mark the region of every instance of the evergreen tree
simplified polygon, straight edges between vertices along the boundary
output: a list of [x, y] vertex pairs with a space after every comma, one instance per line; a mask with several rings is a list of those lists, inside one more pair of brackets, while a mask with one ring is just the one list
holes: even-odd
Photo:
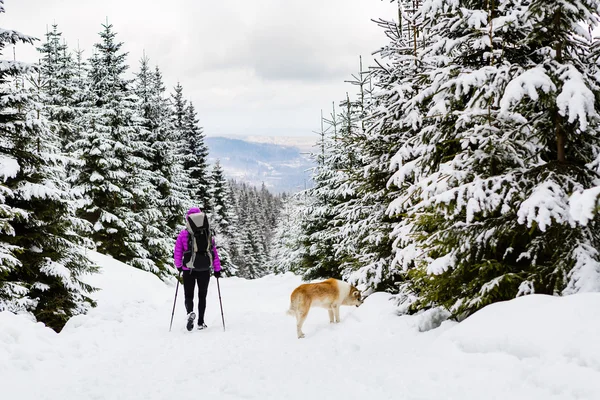
[[339, 128], [341, 124], [339, 116], [334, 109], [329, 120], [321, 119], [328, 124], [327, 131], [321, 127], [320, 153], [312, 154], [317, 164], [314, 170], [313, 177], [314, 186], [306, 190], [306, 196], [311, 199], [307, 204], [302, 230], [306, 233], [303, 245], [308, 251], [304, 252], [304, 256], [302, 262], [303, 278], [307, 280], [319, 278], [341, 278], [343, 269], [341, 260], [336, 256], [336, 242], [330, 231], [335, 215], [335, 208], [343, 199], [345, 195], [340, 187], [347, 178], [347, 174], [342, 168], [347, 158], [345, 149], [341, 145]]
[[[393, 199], [410, 186], [411, 179], [407, 176], [402, 188], [389, 184], [397, 162], [392, 156], [397, 153], [402, 144], [411, 149], [409, 143], [414, 135], [412, 115], [405, 112], [404, 104], [416, 94], [415, 88], [418, 84], [418, 75], [424, 68], [418, 60], [418, 54], [425, 41], [416, 28], [420, 25], [419, 16], [413, 12], [420, 2], [399, 2], [399, 22], [380, 20], [376, 23], [383, 29], [390, 42], [376, 53], [381, 57], [368, 75], [360, 72], [351, 83], [360, 87], [359, 98], [355, 107], [359, 112], [360, 128], [353, 147], [358, 148], [362, 169], [350, 176], [357, 191], [356, 199], [346, 212], [347, 217], [355, 219], [356, 232], [349, 236], [358, 240], [354, 265], [350, 264], [345, 273], [348, 279], [367, 291], [382, 290], [397, 292], [400, 284], [406, 284], [406, 271], [412, 261], [409, 256], [412, 245], [410, 232], [402, 231], [401, 217], [404, 213], [403, 206], [410, 207], [409, 203], [393, 203]], [[394, 253], [391, 233], [394, 229], [398, 230], [395, 246], [402, 251]]]
[[[174, 144], [176, 148], [177, 157], [175, 167], [175, 183], [177, 186], [177, 196], [180, 199], [184, 209], [201, 206], [193, 195], [196, 187], [188, 169], [183, 165], [186, 161], [185, 156], [191, 154], [187, 143], [188, 137], [186, 131], [189, 126], [189, 119], [186, 123], [188, 112], [188, 104], [183, 95], [183, 88], [179, 82], [171, 95], [170, 104], [171, 102], [171, 115], [170, 120], [174, 130]], [[175, 226], [177, 229], [182, 227], [183, 220], [181, 216], [168, 221], [169, 226]]]
[[164, 219], [170, 229], [169, 235], [177, 235], [177, 222], [181, 221], [182, 215], [187, 211], [189, 199], [186, 195], [186, 188], [187, 176], [182, 173], [183, 164], [177, 144], [180, 139], [171, 118], [172, 111], [169, 99], [165, 97], [166, 90], [163, 83], [162, 75], [158, 67], [155, 67], [152, 83], [153, 94], [156, 104], [156, 118], [155, 123], [156, 139], [151, 144], [156, 153], [152, 168], [155, 178], [160, 177], [156, 182], [162, 200], [160, 205], [163, 209]]
[[224, 176], [224, 172], [218, 160], [213, 167], [209, 185], [210, 189], [211, 203], [210, 221], [216, 235], [216, 242], [220, 257], [222, 267], [227, 275], [237, 275], [238, 267], [233, 263], [232, 259], [237, 256], [237, 251], [239, 244], [236, 235], [234, 233], [234, 228], [237, 223], [237, 219], [234, 212], [231, 189], [228, 182]]
[[[394, 179], [400, 188], [413, 178], [411, 186], [397, 198], [396, 204], [412, 204], [398, 232], [410, 231], [415, 240], [412, 252], [415, 268], [410, 272], [412, 293], [406, 296], [414, 310], [440, 305], [446, 307], [455, 317], [463, 317], [490, 303], [530, 293], [558, 294], [577, 291], [588, 284], [577, 280], [579, 269], [586, 265], [598, 270], [598, 237], [595, 218], [585, 227], [575, 226], [569, 212], [569, 194], [597, 185], [598, 177], [594, 164], [598, 154], [598, 91], [589, 57], [592, 40], [585, 26], [594, 27], [598, 20], [598, 11], [593, 1], [567, 1], [557, 5], [541, 0], [497, 3], [484, 1], [455, 2], [443, 0], [439, 7], [421, 6], [420, 11], [427, 43], [422, 52], [423, 72], [416, 78], [419, 84], [417, 94], [403, 106], [411, 117], [404, 122], [420, 127], [414, 138], [402, 146], [395, 158], [401, 166]], [[600, 281], [600, 273], [593, 280]]]
[[193, 105], [190, 101], [185, 108], [185, 113], [183, 117], [183, 146], [181, 158], [183, 161], [183, 167], [186, 176], [189, 176], [188, 188], [192, 200], [203, 210], [210, 212], [210, 200], [209, 185], [210, 173], [208, 165], [208, 149], [204, 140], [205, 136], [202, 129], [199, 125], [196, 112]]
[[282, 209], [273, 234], [272, 248], [268, 265], [268, 270], [273, 273], [279, 274], [290, 272], [300, 275], [304, 272], [302, 269], [302, 261], [305, 256], [306, 248], [302, 245], [306, 240], [305, 233], [302, 229], [302, 222], [303, 212], [305, 208], [306, 195], [302, 192], [292, 196], [283, 196], [282, 201], [283, 202]]
[[144, 56], [140, 62], [140, 70], [136, 76], [134, 91], [138, 97], [138, 112], [141, 118], [141, 125], [138, 131], [137, 138], [138, 145], [136, 155], [146, 169], [140, 169], [134, 172], [138, 183], [135, 188], [134, 201], [137, 206], [136, 213], [141, 223], [140, 229], [143, 248], [147, 251], [142, 258], [132, 262], [143, 269], [156, 272], [162, 275], [167, 274], [172, 250], [172, 239], [175, 233], [173, 229], [165, 229], [165, 222], [170, 214], [171, 209], [165, 206], [172, 194], [171, 185], [173, 165], [175, 157], [170, 145], [169, 136], [172, 132], [168, 123], [168, 106], [163, 98], [164, 88], [159, 74], [151, 70], [148, 63], [148, 59]]
[[66, 44], [61, 41], [62, 33], [58, 31], [58, 27], [55, 23], [46, 35], [46, 41], [38, 50], [41, 54], [38, 88], [43, 96], [42, 99], [48, 120], [52, 123], [52, 127], [61, 139], [61, 146], [63, 150], [74, 140], [75, 128], [74, 124], [76, 115], [74, 108], [79, 89], [75, 84], [76, 66]]
[[[34, 94], [23, 87], [24, 75], [32, 72], [32, 66], [20, 62], [3, 60], [0, 72], [0, 95], [1, 99], [0, 122], [0, 239], [0, 309], [16, 312], [28, 312], [55, 330], [60, 330], [71, 316], [86, 312], [94, 302], [87, 296], [94, 289], [80, 280], [81, 275], [95, 271], [94, 267], [74, 242], [73, 224], [69, 211], [70, 193], [61, 176], [64, 166], [60, 151], [59, 139], [49, 128]], [[15, 31], [3, 29], [0, 35], [0, 52], [8, 44], [33, 43], [35, 39]], [[0, 12], [4, 12], [3, 0], [0, 0]]]
[[100, 251], [124, 262], [132, 262], [135, 266], [158, 273], [160, 269], [149, 259], [147, 250], [143, 246], [144, 229], [143, 220], [136, 213], [147, 208], [148, 200], [145, 192], [151, 188], [148, 181], [149, 165], [146, 159], [147, 147], [140, 134], [141, 120], [136, 111], [136, 99], [132, 94], [124, 74], [128, 68], [125, 62], [127, 54], [121, 52], [122, 43], [115, 40], [116, 35], [111, 24], [105, 24], [100, 35], [100, 42], [95, 45], [95, 52], [90, 60], [88, 97], [84, 105], [88, 108], [82, 119], [81, 138], [74, 144], [83, 163], [75, 186], [85, 197], [85, 202], [79, 211], [79, 215], [93, 224], [92, 238]]
[[184, 146], [183, 145], [183, 139], [184, 135], [183, 132], [185, 128], [185, 122], [187, 102], [183, 95], [183, 88], [179, 82], [178, 82], [171, 96], [171, 101], [173, 109], [172, 112], [172, 122], [175, 130], [182, 141], [180, 145]]
[[[44, 116], [48, 120], [50, 129], [60, 139], [59, 148], [64, 157], [64, 168], [60, 171], [61, 179], [71, 185], [78, 173], [80, 161], [72, 145], [79, 137], [79, 122], [83, 113], [80, 104], [85, 93], [85, 86], [79, 81], [82, 66], [76, 64], [66, 44], [61, 39], [62, 33], [58, 32], [58, 27], [55, 23], [46, 35], [46, 42], [38, 50], [42, 56], [38, 71], [30, 81], [39, 96], [42, 106], [41, 110]], [[75, 217], [78, 202], [82, 200], [81, 195], [70, 188], [72, 199], [70, 206], [71, 217], [77, 232], [81, 235], [79, 242], [87, 247], [93, 248], [93, 244], [87, 237], [92, 230], [91, 224], [83, 219]]]
[[[237, 224], [234, 229], [234, 241], [239, 243], [239, 248], [232, 258], [234, 264], [239, 267], [238, 275], [250, 279], [263, 276], [269, 272], [268, 262], [271, 244], [267, 242], [268, 238], [272, 238], [275, 226], [266, 215], [273, 213], [279, 214], [282, 205], [279, 197], [272, 194], [267, 190], [258, 190], [254, 187], [242, 183], [230, 182], [234, 193]], [[264, 209], [267, 204], [271, 205], [272, 209]]]

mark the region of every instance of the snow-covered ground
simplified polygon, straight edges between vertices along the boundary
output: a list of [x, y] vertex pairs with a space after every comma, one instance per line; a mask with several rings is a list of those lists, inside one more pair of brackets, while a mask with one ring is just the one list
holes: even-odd
[[304, 328], [306, 339], [296, 339], [294, 318], [285, 315], [291, 291], [302, 282], [294, 275], [270, 276], [254, 281], [226, 277], [220, 281], [227, 330], [223, 331], [215, 281], [211, 279], [206, 320], [209, 330], [188, 332], [184, 328], [183, 290], [180, 290], [173, 331], [168, 333], [174, 289], [148, 274], [125, 266], [107, 257], [94, 253], [93, 257], [104, 269], [89, 282], [104, 289], [96, 294], [99, 305], [87, 315], [73, 318], [59, 335], [26, 317], [0, 312], [0, 398], [25, 400], [134, 399], [346, 399], [501, 399], [506, 400], [531, 399], [600, 399], [600, 294], [580, 294], [562, 298], [534, 295], [489, 306], [460, 324], [447, 322], [437, 329], [419, 333], [419, 327], [427, 324], [424, 316], [397, 317], [387, 294], [379, 293], [370, 296], [360, 308], [342, 308], [340, 324], [330, 325], [325, 309], [312, 309]]

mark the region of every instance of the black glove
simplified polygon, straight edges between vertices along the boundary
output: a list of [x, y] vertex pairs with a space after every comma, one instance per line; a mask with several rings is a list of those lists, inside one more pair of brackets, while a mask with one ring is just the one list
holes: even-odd
[[214, 271], [213, 275], [217, 278], [220, 278], [221, 276], [221, 272], [220, 270], [218, 271]]

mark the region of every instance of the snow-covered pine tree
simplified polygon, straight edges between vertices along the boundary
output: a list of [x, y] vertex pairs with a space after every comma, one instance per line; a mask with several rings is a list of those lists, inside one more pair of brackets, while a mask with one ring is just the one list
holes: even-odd
[[411, 273], [412, 293], [408, 294], [413, 311], [439, 305], [446, 307], [454, 316], [463, 317], [492, 302], [532, 293], [560, 294], [592, 287], [588, 279], [599, 281], [598, 273], [582, 282], [578, 270], [599, 270], [597, 249], [600, 244], [596, 218], [586, 227], [576, 226], [569, 212], [569, 194], [597, 184], [598, 88], [593, 78], [590, 57], [591, 39], [587, 29], [598, 24], [597, 2], [567, 0], [558, 4], [541, 0], [496, 2], [482, 1], [445, 1], [424, 2], [419, 11], [426, 43], [422, 53], [423, 70], [416, 78], [417, 94], [402, 106], [408, 116], [405, 126], [418, 127], [415, 137], [404, 143], [394, 159], [400, 166], [394, 179], [398, 188], [413, 183], [396, 198], [395, 204], [409, 204], [399, 233], [410, 233], [416, 242], [408, 251], [416, 264]]
[[[84, 57], [82, 49], [78, 48], [74, 53], [71, 81], [73, 91], [71, 99], [71, 109], [73, 116], [71, 121], [72, 131], [71, 130], [72, 138], [68, 142], [64, 144], [63, 150], [76, 160], [81, 165], [80, 154], [75, 144], [81, 137], [80, 135], [84, 128], [84, 115], [88, 110], [91, 86], [89, 85], [90, 81], [88, 77], [89, 67]], [[79, 168], [67, 168], [67, 173], [70, 184], [76, 181], [76, 177], [79, 173]]]
[[205, 136], [202, 128], [199, 123], [193, 103], [190, 100], [185, 108], [183, 120], [182, 141], [183, 146], [181, 156], [185, 176], [189, 176], [188, 188], [191, 198], [195, 205], [210, 213], [210, 195], [209, 191], [210, 171], [208, 164], [208, 149], [205, 143]]
[[[239, 236], [240, 247], [236, 256], [232, 257], [233, 263], [239, 267], [238, 275], [250, 279], [263, 276], [269, 272], [267, 263], [271, 244], [266, 241], [272, 237], [275, 224], [271, 223], [267, 215], [272, 213], [279, 214], [281, 207], [281, 201], [279, 197], [274, 195], [267, 190], [261, 191], [254, 187], [246, 184], [231, 181], [231, 185], [234, 194], [237, 219], [235, 230]], [[266, 205], [273, 209], [265, 209]]]
[[[302, 267], [304, 279], [309, 280], [319, 278], [341, 278], [343, 272], [342, 261], [336, 255], [336, 239], [331, 233], [331, 229], [335, 215], [335, 209], [348, 193], [344, 192], [345, 185], [341, 190], [337, 190], [347, 181], [347, 175], [343, 167], [348, 159], [348, 155], [340, 139], [340, 131], [341, 122], [334, 106], [330, 119], [322, 119], [319, 152], [311, 154], [316, 163], [312, 179], [314, 183], [313, 187], [307, 189], [305, 194], [307, 198], [305, 213], [303, 220], [302, 228], [306, 235], [303, 245], [308, 251], [303, 253]], [[327, 123], [327, 129], [324, 128], [323, 122]]]
[[[83, 113], [82, 107], [88, 95], [87, 92], [89, 90], [88, 81], [89, 83], [88, 74], [88, 65], [83, 55], [84, 51], [79, 48], [74, 51], [74, 57], [73, 61], [74, 63], [72, 80], [72, 84], [75, 89], [73, 103], [74, 101], [74, 109], [78, 117]], [[79, 131], [81, 127], [77, 126], [77, 130]]]
[[[404, 212], [396, 204], [391, 213], [387, 212], [392, 200], [397, 196], [400, 189], [389, 183], [396, 165], [391, 166], [391, 157], [414, 136], [413, 125], [405, 122], [411, 121], [412, 116], [404, 112], [404, 104], [416, 94], [417, 77], [422, 70], [422, 63], [418, 62], [418, 52], [425, 43], [417, 28], [420, 24], [416, 10], [421, 1], [398, 1], [399, 15], [398, 22], [382, 20], [375, 21], [383, 30], [390, 42], [377, 51], [378, 58], [376, 67], [371, 68], [368, 82], [361, 82], [360, 75], [352, 82], [368, 95], [359, 94], [359, 99], [363, 99], [361, 106], [363, 134], [358, 141], [364, 169], [362, 174], [352, 174], [358, 193], [356, 204], [349, 214], [358, 216], [357, 237], [361, 238], [355, 267], [345, 272], [349, 280], [368, 290], [385, 290], [398, 293], [398, 285], [406, 281], [406, 270], [410, 263], [408, 259], [395, 258], [391, 234], [394, 228], [401, 229], [403, 225], [398, 223]], [[396, 245], [407, 252], [411, 247], [411, 235], [396, 234]], [[366, 84], [373, 85], [373, 90], [365, 91]], [[411, 183], [407, 176], [405, 183]], [[406, 202], [399, 206], [409, 206]]]
[[136, 206], [136, 214], [140, 223], [142, 245], [146, 251], [143, 258], [138, 258], [131, 261], [132, 265], [157, 273], [162, 276], [168, 275], [174, 231], [166, 228], [166, 220], [170, 210], [165, 207], [166, 200], [171, 194], [171, 183], [172, 177], [170, 173], [175, 158], [168, 139], [170, 132], [168, 122], [168, 106], [162, 96], [163, 90], [160, 79], [157, 84], [157, 75], [150, 68], [146, 55], [140, 61], [140, 69], [136, 76], [133, 90], [138, 98], [138, 112], [141, 120], [136, 139], [137, 147], [135, 154], [138, 160], [138, 164], [145, 166], [136, 170], [133, 175], [135, 180], [138, 184], [134, 187], [134, 202]]
[[189, 179], [183, 168], [183, 161], [180, 155], [180, 148], [181, 138], [172, 118], [173, 111], [170, 99], [165, 96], [166, 92], [160, 70], [156, 65], [153, 77], [153, 96], [156, 102], [156, 128], [159, 140], [152, 143], [152, 147], [156, 150], [153, 170], [159, 170], [164, 178], [158, 185], [162, 200], [161, 205], [165, 217], [164, 221], [170, 230], [168, 234], [174, 237], [178, 232], [178, 228], [184, 214], [191, 202], [186, 189]]
[[[189, 153], [186, 130], [188, 125], [186, 122], [188, 104], [183, 95], [183, 88], [178, 81], [170, 98], [171, 108], [171, 115], [170, 120], [173, 126], [176, 149], [178, 154], [175, 175], [176, 173], [175, 183], [178, 187], [177, 194], [181, 200], [185, 210], [191, 207], [199, 207], [198, 200], [192, 196], [196, 186], [191, 178], [189, 170], [185, 168], [184, 164], [185, 160], [183, 155]], [[184, 220], [182, 216], [169, 221], [169, 226], [183, 227]]]
[[178, 133], [179, 137], [183, 137], [183, 129], [184, 131], [187, 102], [184, 97], [183, 93], [183, 89], [182, 85], [178, 82], [174, 89], [174, 91], [171, 95], [171, 103], [173, 108], [172, 113], [172, 122], [174, 127]]
[[[59, 147], [64, 156], [64, 167], [61, 171], [61, 179], [70, 184], [74, 181], [78, 173], [80, 162], [77, 153], [73, 151], [72, 145], [79, 137], [79, 122], [83, 113], [80, 103], [85, 95], [85, 87], [80, 80], [81, 67], [76, 64], [65, 42], [61, 39], [62, 33], [58, 31], [58, 27], [55, 23], [47, 33], [45, 43], [37, 49], [41, 55], [38, 72], [31, 77], [30, 81], [40, 97], [44, 117], [48, 120], [50, 129], [60, 140]], [[71, 189], [72, 197], [70, 210], [76, 230], [81, 236], [81, 244], [87, 247], [93, 247], [93, 243], [87, 238], [92, 230], [90, 222], [75, 217], [78, 202], [82, 199], [80, 194]]]
[[302, 261], [305, 256], [306, 248], [302, 245], [306, 240], [302, 225], [303, 214], [305, 209], [306, 196], [304, 192], [300, 192], [291, 196], [282, 195], [282, 209], [273, 233], [273, 238], [268, 266], [269, 272], [280, 274], [290, 272], [300, 275], [304, 272], [302, 269]]
[[51, 30], [46, 33], [46, 40], [38, 50], [42, 56], [40, 62], [39, 80], [35, 81], [39, 84], [39, 89], [43, 96], [42, 100], [47, 117], [61, 140], [62, 150], [74, 140], [74, 123], [76, 115], [73, 108], [78, 90], [74, 83], [75, 69], [75, 64], [67, 45], [61, 39], [62, 33], [58, 31], [58, 26], [54, 23]]
[[254, 243], [258, 240], [257, 236], [254, 232], [260, 229], [255, 224], [251, 214], [254, 210], [251, 207], [249, 193], [245, 184], [243, 183], [233, 187], [237, 193], [235, 197], [237, 201], [236, 206], [236, 213], [238, 216], [238, 225], [237, 230], [239, 237], [239, 249], [237, 257], [232, 260], [238, 267], [238, 276], [248, 279], [257, 278], [260, 267], [258, 249], [258, 245]]
[[[60, 151], [59, 139], [50, 129], [40, 110], [41, 106], [36, 101], [36, 94], [24, 88], [24, 75], [33, 72], [30, 65], [15, 61], [2, 60], [0, 71], [0, 179], [0, 311], [27, 312], [58, 332], [71, 316], [84, 313], [94, 304], [88, 296], [94, 289], [80, 280], [82, 274], [94, 272], [94, 267], [74, 241], [73, 224], [69, 210], [70, 192], [61, 175], [64, 166]], [[35, 39], [15, 31], [2, 29], [0, 33], [0, 53], [8, 44], [33, 43]], [[4, 12], [3, 0], [0, 0], [0, 12]]]
[[255, 215], [257, 225], [267, 228], [261, 231], [261, 238], [263, 245], [264, 252], [267, 256], [263, 262], [267, 260], [271, 250], [271, 245], [273, 240], [275, 228], [281, 212], [282, 202], [280, 195], [275, 196], [268, 190], [266, 184], [263, 182], [259, 191], [256, 191], [256, 204], [257, 212]]
[[[358, 180], [353, 177], [357, 175], [361, 176], [363, 170], [360, 137], [363, 133], [358, 120], [360, 116], [360, 111], [347, 95], [346, 100], [342, 102], [338, 116], [340, 126], [333, 140], [329, 142], [327, 161], [331, 162], [333, 175], [326, 183], [326, 187], [330, 194], [327, 196], [329, 203], [331, 219], [324, 230], [319, 233], [317, 240], [321, 240], [331, 243], [334, 250], [334, 257], [339, 263], [340, 278], [346, 270], [351, 270], [355, 264], [361, 238], [358, 235], [358, 228], [363, 218], [356, 206], [358, 201]], [[323, 278], [328, 276], [319, 276]]]
[[221, 263], [225, 273], [232, 276], [237, 274], [238, 268], [233, 262], [233, 258], [237, 257], [239, 245], [238, 237], [234, 231], [237, 223], [237, 218], [235, 213], [231, 189], [218, 159], [213, 166], [209, 186], [209, 193], [211, 197], [211, 202], [209, 218], [211, 225], [215, 229], [217, 247], [219, 252]]
[[88, 107], [81, 120], [81, 137], [74, 145], [83, 163], [76, 181], [76, 187], [85, 197], [85, 202], [79, 210], [79, 215], [93, 224], [92, 237], [99, 251], [124, 262], [135, 262], [135, 266], [157, 273], [161, 271], [149, 258], [148, 251], [143, 247], [144, 227], [138, 213], [147, 207], [146, 189], [151, 187], [148, 181], [149, 164], [141, 154], [146, 153], [147, 147], [140, 134], [142, 120], [137, 112], [137, 99], [129, 88], [130, 82], [123, 76], [128, 68], [125, 61], [128, 54], [121, 52], [122, 43], [115, 40], [116, 36], [112, 25], [106, 23], [100, 33], [100, 42], [94, 45], [95, 51], [90, 61], [88, 96], [84, 105]]

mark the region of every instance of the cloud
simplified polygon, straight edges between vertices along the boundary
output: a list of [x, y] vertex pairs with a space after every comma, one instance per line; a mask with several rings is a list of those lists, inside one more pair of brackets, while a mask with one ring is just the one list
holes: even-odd
[[[386, 0], [180, 0], [158, 1], [136, 0], [6, 0], [6, 13], [0, 17], [0, 27], [14, 29], [43, 38], [47, 25], [56, 22], [71, 47], [77, 47], [78, 41], [88, 57], [106, 18], [112, 23], [129, 56], [128, 61], [134, 73], [144, 50], [152, 63], [160, 66], [168, 88], [181, 81], [186, 95], [195, 102], [206, 132], [236, 133], [249, 135], [291, 130], [308, 134], [319, 126], [318, 111], [345, 97], [345, 91], [355, 91], [343, 82], [357, 71], [359, 54], [366, 58], [386, 42], [385, 36], [370, 19], [396, 17], [395, 5]], [[34, 49], [21, 46], [17, 49], [18, 57], [30, 61], [38, 59]]]

